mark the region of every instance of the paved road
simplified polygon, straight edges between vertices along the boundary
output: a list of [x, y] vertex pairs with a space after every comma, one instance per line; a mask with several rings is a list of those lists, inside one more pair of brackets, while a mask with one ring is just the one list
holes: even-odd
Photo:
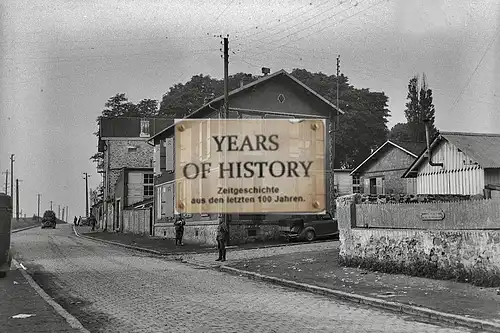
[[211, 270], [198, 269], [182, 264], [79, 238], [72, 234], [70, 224], [54, 230], [31, 229], [13, 235], [13, 247], [20, 261], [27, 267], [42, 272], [33, 274], [44, 288], [88, 329], [92, 332], [249, 332], [265, 333], [270, 332], [425, 332], [471, 332], [466, 329], [455, 329], [417, 322], [414, 318], [302, 292], [298, 292]]

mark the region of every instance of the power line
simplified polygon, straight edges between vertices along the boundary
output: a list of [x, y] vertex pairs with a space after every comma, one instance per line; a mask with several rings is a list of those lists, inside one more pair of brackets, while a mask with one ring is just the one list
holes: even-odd
[[[266, 51], [257, 53], [251, 55], [257, 55], [267, 53], [275, 50], [281, 47], [313, 35], [318, 33], [328, 28], [339, 24], [370, 9], [383, 3], [384, 2], [388, 2], [392, 0], [382, 0], [378, 2], [345, 18], [334, 23], [335, 24], [328, 25], [312, 33], [290, 41], [273, 48]], [[281, 38], [275, 41], [276, 42], [283, 39], [296, 34], [320, 23], [321, 22], [327, 20], [325, 19], [317, 23], [305, 28], [298, 31], [287, 36]], [[328, 19], [336, 15], [332, 15], [331, 17], [327, 18]], [[339, 14], [341, 13], [336, 13]]]
[[231, 0], [229, 4], [223, 9], [212, 23], [213, 24], [215, 24], [218, 20], [227, 10], [234, 2], [236, 0]]
[[[264, 40], [269, 39], [280, 34], [284, 32], [288, 32], [289, 30], [306, 22], [308, 22], [330, 12], [330, 11], [342, 6], [343, 2], [342, 1], [340, 5], [336, 5], [322, 11], [318, 14], [314, 15], [313, 16], [300, 21], [290, 26], [286, 26], [282, 29], [277, 32], [273, 33], [269, 36], [258, 39], [254, 38], [251, 38], [250, 41], [255, 41], [262, 42], [262, 40]], [[345, 11], [347, 11], [346, 10], [339, 12], [341, 13]], [[254, 35], [258, 34], [262, 32], [260, 32], [255, 34]], [[248, 36], [245, 37], [251, 37], [252, 35]], [[329, 16], [330, 19], [333, 16]], [[267, 33], [270, 30], [266, 30]], [[290, 19], [286, 22], [291, 21]], [[364, 1], [366, 0], [360, 0], [362, 1], [360, 2]], [[270, 29], [271, 31], [274, 29]], [[352, 8], [355, 6], [351, 7]], [[323, 21], [318, 21], [321, 22]]]
[[487, 47], [483, 53], [479, 61], [475, 67], [472, 73], [469, 77], [459, 94], [448, 111], [449, 112], [453, 110], [460, 99], [476, 73], [483, 61], [486, 55], [494, 43], [500, 33], [500, 24], [493, 37], [487, 46]]
[[[296, 9], [288, 13], [281, 16], [281, 18], [286, 17], [304, 8], [308, 7], [312, 5], [312, 2], [307, 1], [309, 2], [307, 4]], [[244, 30], [241, 30], [239, 33], [243, 34], [243, 33], [254, 29], [258, 29], [260, 27], [258, 26], [253, 26], [249, 28]], [[274, 19], [263, 23], [261, 26], [264, 26], [270, 23], [272, 23], [278, 21], [278, 22], [282, 19]], [[238, 35], [238, 32], [236, 32], [235, 35], [236, 36]]]

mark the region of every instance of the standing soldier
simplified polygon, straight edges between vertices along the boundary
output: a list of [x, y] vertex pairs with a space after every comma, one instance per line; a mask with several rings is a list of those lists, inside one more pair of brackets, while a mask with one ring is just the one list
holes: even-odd
[[176, 241], [176, 245], [180, 245], [182, 246], [184, 245], [182, 240], [183, 238], [184, 227], [186, 223], [182, 216], [180, 214], [176, 216], [176, 219], [174, 223], [176, 235], [175, 236]]
[[228, 227], [227, 223], [224, 218], [219, 218], [219, 224], [218, 226], [216, 240], [217, 240], [219, 255], [218, 259], [215, 260], [223, 262], [226, 261], [226, 245], [228, 234]]

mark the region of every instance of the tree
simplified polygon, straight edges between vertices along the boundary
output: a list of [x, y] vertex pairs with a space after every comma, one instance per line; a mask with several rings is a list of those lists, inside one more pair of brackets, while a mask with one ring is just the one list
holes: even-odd
[[[201, 74], [192, 77], [186, 84], [178, 83], [171, 87], [167, 93], [163, 95], [160, 107], [159, 114], [164, 117], [175, 118], [182, 118], [205, 104], [206, 97], [218, 97], [224, 94], [224, 83], [222, 79], [217, 79]], [[247, 84], [259, 78], [250, 74], [238, 73], [233, 75], [229, 76], [228, 87], [230, 91], [239, 87], [242, 80]]]
[[410, 79], [408, 86], [408, 90], [405, 114], [407, 121], [408, 127], [412, 140], [425, 142], [426, 138], [424, 120], [428, 119], [429, 122], [431, 138], [436, 133], [436, 129], [434, 125], [435, 117], [435, 110], [433, 102], [432, 90], [428, 88], [426, 77], [424, 72], [421, 81], [418, 75], [416, 75]]
[[413, 140], [411, 131], [407, 123], [397, 123], [397, 124], [393, 126], [389, 132], [388, 139], [389, 140], [396, 141], [411, 141]]
[[[387, 124], [390, 111], [387, 107], [388, 97], [382, 92], [372, 92], [367, 89], [358, 89], [348, 84], [348, 78], [342, 74], [339, 78], [339, 108], [345, 112], [339, 119], [339, 127], [336, 133], [336, 151], [335, 168], [353, 168], [369, 156], [371, 149], [377, 147], [386, 141], [388, 132]], [[312, 73], [302, 69], [294, 69], [291, 74], [331, 102], [335, 105], [337, 77], [333, 75], [328, 75], [321, 73]]]

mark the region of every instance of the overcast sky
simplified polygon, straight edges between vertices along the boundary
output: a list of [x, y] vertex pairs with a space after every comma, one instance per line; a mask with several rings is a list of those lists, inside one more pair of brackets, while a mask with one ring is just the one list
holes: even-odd
[[0, 93], [0, 171], [8, 170], [10, 153], [16, 154], [15, 177], [20, 179], [20, 208], [29, 216], [36, 212], [36, 193], [42, 193], [42, 212], [53, 200], [55, 205], [69, 206], [71, 216], [85, 214], [85, 183], [81, 172], [90, 172], [90, 187], [96, 187], [101, 180], [89, 158], [96, 150], [95, 121], [108, 98], [121, 91], [133, 102], [146, 98], [161, 100], [161, 96], [175, 83], [184, 82], [199, 73], [221, 78], [223, 73], [219, 39], [213, 34], [229, 34], [230, 58], [230, 73], [245, 72], [259, 75], [261, 66], [270, 67], [272, 72], [282, 69], [304, 68], [314, 72], [335, 73], [337, 53], [341, 55], [341, 70], [355, 87], [386, 92], [391, 112], [390, 126], [402, 121], [408, 81], [416, 73], [426, 72], [429, 87], [433, 89], [437, 128], [449, 131], [500, 132], [500, 75], [499, 0], [468, 1], [464, 0], [343, 0], [226, 0], [210, 1], [188, 0], [110, 0], [104, 1], [72, 0], [4, 0], [0, 3], [2, 35], [0, 41], [1, 70]]

